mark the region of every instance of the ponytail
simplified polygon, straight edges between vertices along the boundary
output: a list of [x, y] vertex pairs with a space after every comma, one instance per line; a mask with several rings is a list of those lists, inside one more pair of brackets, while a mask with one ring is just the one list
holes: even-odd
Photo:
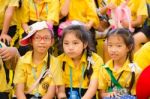
[[87, 49], [87, 63], [88, 61], [87, 67], [84, 74], [84, 80], [87, 75], [88, 79], [90, 79], [93, 72], [92, 63], [91, 64], [92, 58], [92, 52]]

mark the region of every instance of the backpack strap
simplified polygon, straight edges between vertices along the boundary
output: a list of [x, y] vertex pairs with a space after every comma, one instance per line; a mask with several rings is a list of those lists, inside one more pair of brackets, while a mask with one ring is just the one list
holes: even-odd
[[[111, 78], [111, 82], [119, 89], [123, 88], [122, 87], [118, 82], [112, 73], [112, 72], [109, 67], [107, 67], [105, 68]], [[123, 72], [124, 71], [122, 71], [118, 78], [119, 78], [120, 78]], [[110, 88], [107, 90], [111, 92], [112, 90], [112, 88]], [[118, 80], [119, 80], [120, 79], [118, 79]]]

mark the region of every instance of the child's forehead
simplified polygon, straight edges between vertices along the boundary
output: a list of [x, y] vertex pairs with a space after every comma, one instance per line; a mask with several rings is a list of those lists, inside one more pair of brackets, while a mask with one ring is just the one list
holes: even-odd
[[51, 35], [51, 32], [47, 29], [42, 29], [44, 30], [40, 30], [35, 33], [35, 35], [42, 35], [40, 36], [47, 35]]
[[124, 40], [122, 36], [117, 34], [113, 34], [115, 35], [111, 35], [108, 37], [108, 41], [115, 41], [118, 42], [116, 41], [120, 42], [124, 42]]

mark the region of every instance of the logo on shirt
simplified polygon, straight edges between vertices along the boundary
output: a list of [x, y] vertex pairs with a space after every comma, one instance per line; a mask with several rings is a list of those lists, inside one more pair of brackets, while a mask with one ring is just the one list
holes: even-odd
[[42, 84], [42, 88], [46, 90], [48, 90], [49, 84], [48, 82], [43, 82]]

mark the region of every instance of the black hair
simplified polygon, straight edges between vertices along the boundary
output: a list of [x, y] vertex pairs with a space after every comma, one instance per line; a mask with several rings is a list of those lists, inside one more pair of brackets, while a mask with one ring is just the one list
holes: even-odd
[[[86, 69], [84, 73], [84, 78], [87, 76], [89, 80], [93, 72], [92, 64], [91, 63], [88, 59], [88, 58], [92, 56], [92, 42], [91, 44], [92, 40], [90, 35], [90, 31], [87, 30], [84, 26], [78, 25], [71, 25], [69, 26], [62, 31], [62, 35], [63, 34], [60, 41], [61, 43], [61, 48], [63, 51], [63, 41], [65, 36], [69, 33], [74, 33], [76, 37], [82, 41], [84, 45], [85, 44], [87, 43], [87, 48], [86, 49], [87, 53], [86, 57], [87, 55], [87, 61], [88, 63]], [[65, 63], [63, 63], [62, 69], [65, 70]], [[90, 66], [88, 69], [87, 67], [90, 65]]]
[[[48, 51], [47, 63], [46, 67], [47, 65], [46, 70], [50, 68], [50, 58], [51, 52], [51, 48], [49, 48]], [[41, 78], [39, 82], [41, 83], [44, 79], [45, 78]], [[45, 73], [46, 73], [46, 72], [45, 71]], [[43, 75], [44, 77], [44, 74]]]
[[19, 0], [19, 8], [23, 7], [22, 6], [22, 0]]
[[106, 40], [107, 39], [112, 35], [118, 35], [122, 37], [124, 41], [126, 46], [127, 46], [129, 50], [127, 58], [128, 56], [130, 63], [133, 63], [133, 55], [132, 57], [134, 46], [134, 40], [132, 34], [128, 29], [122, 28], [117, 28], [119, 29], [114, 29], [109, 31], [106, 36]]
[[[134, 40], [132, 34], [128, 29], [122, 28], [117, 28], [119, 29], [114, 29], [109, 31], [106, 36], [106, 40], [107, 39], [112, 35], [118, 35], [122, 37], [125, 43], [129, 50], [128, 55], [127, 53], [127, 57], [129, 58], [130, 63], [133, 63], [133, 55], [132, 57], [133, 53], [134, 45]], [[135, 81], [135, 72], [134, 71], [130, 72], [132, 73], [132, 75], [129, 87], [128, 89], [130, 94], [131, 94], [131, 90]]]

